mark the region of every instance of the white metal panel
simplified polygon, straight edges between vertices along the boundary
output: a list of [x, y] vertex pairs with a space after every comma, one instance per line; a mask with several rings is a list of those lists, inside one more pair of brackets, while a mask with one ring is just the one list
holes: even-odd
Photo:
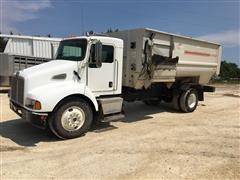
[[9, 53], [14, 55], [31, 56], [40, 58], [53, 59], [58, 47], [61, 40], [61, 38], [52, 38], [38, 37], [28, 36], [8, 35], [1, 35], [0, 37], [10, 38], [9, 39], [9, 40], [4, 51], [5, 53]]
[[33, 36], [17, 35], [16, 35], [0, 34], [0, 37], [14, 39], [24, 39], [37, 40], [52, 41], [60, 41], [63, 39], [61, 38], [45, 37]]
[[7, 53], [13, 54], [20, 55], [32, 56], [32, 49], [31, 40], [27, 39], [12, 39], [12, 40], [8, 42], [8, 47], [7, 45], [4, 52]]
[[37, 40], [33, 40], [33, 46], [34, 56], [37, 57], [43, 58], [47, 58], [51, 59], [52, 57], [52, 50], [51, 41]]
[[177, 77], [199, 77], [199, 83], [206, 84], [214, 74], [217, 74], [217, 68], [220, 64], [220, 58], [221, 54], [219, 45], [209, 43], [200, 41], [195, 41], [192, 39], [187, 39], [183, 38], [175, 37], [175, 45], [174, 56], [179, 56], [179, 62], [177, 66]]
[[88, 68], [88, 86], [92, 91], [93, 93], [102, 92], [109, 92], [110, 94], [114, 94], [113, 87], [114, 86], [109, 86], [109, 83], [112, 82], [113, 84], [114, 80], [114, 62], [110, 63], [102, 63], [102, 64], [101, 68]]

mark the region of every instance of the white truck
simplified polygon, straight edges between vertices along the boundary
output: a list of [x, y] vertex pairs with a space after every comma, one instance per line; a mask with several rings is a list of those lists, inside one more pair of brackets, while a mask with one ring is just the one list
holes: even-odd
[[199, 101], [204, 101], [204, 92], [214, 92], [215, 88], [211, 86], [206, 85], [212, 76], [219, 73], [221, 57], [221, 45], [191, 38], [167, 33], [147, 28], [142, 28], [110, 33], [105, 36], [95, 35], [67, 38], [61, 41], [57, 52], [56, 59], [49, 62], [25, 69], [16, 73], [11, 79], [10, 108], [23, 118], [29, 120], [35, 125], [42, 128], [49, 127], [54, 134], [60, 138], [65, 139], [78, 137], [87, 132], [93, 122], [108, 122], [120, 119], [124, 117], [123, 102], [143, 101], [146, 105], [155, 105], [161, 101], [172, 102], [175, 107], [183, 112], [193, 112], [196, 108]]

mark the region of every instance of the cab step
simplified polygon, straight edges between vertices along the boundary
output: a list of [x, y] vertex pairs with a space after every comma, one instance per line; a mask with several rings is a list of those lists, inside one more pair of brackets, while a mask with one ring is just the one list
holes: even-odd
[[103, 120], [100, 121], [102, 122], [114, 122], [119, 121], [125, 118], [125, 115], [123, 114], [115, 114], [111, 115], [105, 116]]

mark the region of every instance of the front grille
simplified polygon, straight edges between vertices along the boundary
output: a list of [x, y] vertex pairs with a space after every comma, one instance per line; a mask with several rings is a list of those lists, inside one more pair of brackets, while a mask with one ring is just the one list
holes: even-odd
[[24, 78], [20, 76], [16, 75], [11, 77], [11, 100], [12, 100], [18, 104], [23, 105], [24, 101]]

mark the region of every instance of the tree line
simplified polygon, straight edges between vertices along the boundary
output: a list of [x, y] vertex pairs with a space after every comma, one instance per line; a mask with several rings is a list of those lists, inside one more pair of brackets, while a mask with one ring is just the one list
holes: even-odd
[[240, 69], [237, 64], [225, 61], [222, 61], [221, 63], [220, 74], [219, 76], [221, 80], [234, 80], [234, 79], [239, 81], [240, 79]]

